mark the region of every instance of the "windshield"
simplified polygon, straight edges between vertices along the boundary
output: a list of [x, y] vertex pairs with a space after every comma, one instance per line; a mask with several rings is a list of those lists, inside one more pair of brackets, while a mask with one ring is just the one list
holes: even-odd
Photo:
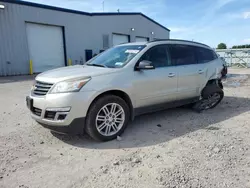
[[97, 56], [93, 58], [89, 61], [88, 60], [87, 65], [92, 66], [96, 66], [112, 68], [119, 68], [124, 66], [134, 57], [146, 46], [144, 45], [128, 45], [124, 46], [117, 46], [107, 50]]

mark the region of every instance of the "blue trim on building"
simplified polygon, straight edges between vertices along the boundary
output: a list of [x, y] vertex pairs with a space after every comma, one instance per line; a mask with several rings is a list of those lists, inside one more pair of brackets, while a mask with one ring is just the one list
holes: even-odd
[[77, 14], [85, 15], [90, 16], [104, 16], [121, 15], [140, 15], [152, 22], [159, 26], [168, 31], [170, 31], [169, 29], [160, 24], [154, 20], [143, 14], [139, 12], [118, 12], [100, 13], [91, 13], [80, 11], [63, 8], [46, 5], [35, 3], [23, 1], [17, 0], [0, 0], [0, 2], [3, 2], [16, 4], [30, 6], [40, 8], [53, 10], [70, 13]]
[[48, 9], [53, 10], [64, 12], [78, 14], [86, 15], [91, 16], [91, 14], [86, 12], [79, 11], [73, 10], [57, 7], [46, 5], [30, 2], [23, 1], [19, 0], [0, 0], [0, 2], [4, 2], [9, 3], [23, 5], [30, 6], [38, 8]]

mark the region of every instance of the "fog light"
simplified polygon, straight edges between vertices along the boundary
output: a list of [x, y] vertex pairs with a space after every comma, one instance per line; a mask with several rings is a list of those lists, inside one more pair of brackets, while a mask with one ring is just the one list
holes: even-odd
[[62, 107], [58, 108], [47, 108], [46, 111], [50, 111], [59, 112], [69, 112], [71, 108], [69, 107]]
[[69, 107], [61, 107], [59, 108], [47, 108], [45, 114], [44, 118], [47, 119], [55, 121], [61, 121], [65, 120], [65, 119], [71, 108]]
[[58, 115], [57, 121], [58, 120], [64, 120], [66, 118], [67, 114], [62, 114]]
[[47, 119], [54, 120], [55, 117], [57, 112], [53, 111], [47, 111], [46, 109], [45, 116], [43, 116]]
[[68, 113], [69, 112], [57, 112], [54, 118], [55, 121], [63, 121], [66, 117]]

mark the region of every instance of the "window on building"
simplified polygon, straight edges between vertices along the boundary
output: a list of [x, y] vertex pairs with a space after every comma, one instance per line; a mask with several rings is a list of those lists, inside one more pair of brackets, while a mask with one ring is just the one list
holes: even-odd
[[195, 51], [193, 46], [185, 45], [171, 45], [170, 50], [169, 48], [171, 58], [171, 62], [175, 65], [184, 65], [195, 64], [197, 63], [195, 55]]

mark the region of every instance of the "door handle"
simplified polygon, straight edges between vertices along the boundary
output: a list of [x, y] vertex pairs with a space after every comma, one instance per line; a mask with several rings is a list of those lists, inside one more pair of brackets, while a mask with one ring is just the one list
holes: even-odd
[[205, 72], [203, 70], [199, 70], [198, 72], [199, 74], [203, 74]]
[[176, 75], [173, 73], [169, 73], [168, 77], [174, 77]]

